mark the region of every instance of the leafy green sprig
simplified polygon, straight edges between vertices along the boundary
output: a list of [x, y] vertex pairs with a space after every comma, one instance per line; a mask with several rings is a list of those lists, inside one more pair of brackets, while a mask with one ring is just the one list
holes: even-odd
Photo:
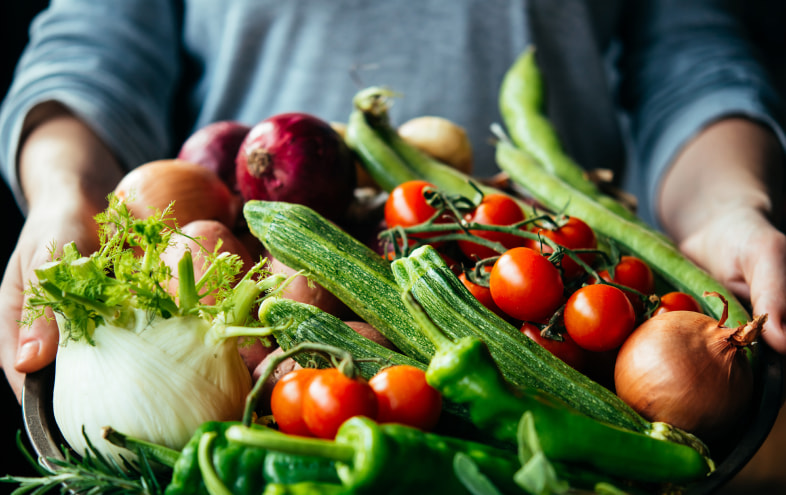
[[17, 446], [30, 463], [34, 466], [40, 476], [19, 476], [7, 475], [0, 478], [0, 482], [19, 485], [10, 493], [14, 495], [56, 493], [86, 493], [98, 495], [163, 495], [171, 472], [167, 470], [154, 469], [142, 449], [135, 451], [137, 458], [136, 463], [125, 462], [122, 466], [112, 458], [107, 457], [97, 452], [90, 439], [85, 436], [89, 449], [83, 457], [74, 455], [69, 449], [62, 447], [63, 459], [49, 457], [36, 461], [21, 441], [21, 432], [17, 432]]
[[[257, 300], [260, 287], [267, 291], [282, 281], [275, 276], [266, 281], [270, 273], [265, 269], [266, 263], [263, 259], [248, 270], [239, 284], [235, 283], [244, 266], [239, 256], [221, 251], [220, 241], [211, 252], [202, 248], [205, 270], [199, 280], [195, 280], [192, 253], [187, 249], [178, 265], [178, 296], [171, 295], [167, 289], [173, 275], [172, 268], [164, 262], [163, 255], [175, 234], [195, 241], [201, 248], [200, 240], [181, 232], [172, 214], [173, 205], [146, 218], [135, 218], [124, 203], [110, 194], [108, 208], [96, 216], [100, 248], [88, 256], [81, 254], [73, 242], [63, 246], [61, 256], [54, 259], [35, 270], [39, 283], [30, 285], [26, 292], [29, 296], [23, 324], [28, 325], [37, 318], [45, 316], [47, 306], [65, 318], [59, 320], [64, 340], [83, 340], [91, 342], [95, 327], [105, 324], [129, 328], [133, 326], [141, 310], [148, 318], [196, 315], [212, 320], [221, 314], [225, 325], [258, 325], [238, 308], [249, 309]], [[214, 295], [215, 303], [210, 306], [199, 301], [207, 294]]]

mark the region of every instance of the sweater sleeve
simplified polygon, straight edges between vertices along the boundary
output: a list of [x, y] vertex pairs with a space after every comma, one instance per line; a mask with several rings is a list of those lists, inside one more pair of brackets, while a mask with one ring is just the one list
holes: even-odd
[[627, 3], [629, 8], [623, 18], [620, 98], [623, 106], [629, 114], [638, 179], [643, 185], [637, 192], [641, 198], [642, 217], [657, 225], [654, 213], [662, 177], [683, 146], [706, 126], [726, 116], [744, 116], [770, 126], [786, 148], [783, 102], [773, 86], [754, 46], [748, 41], [741, 18], [725, 0], [641, 0]]
[[89, 125], [113, 151], [122, 164], [129, 168], [163, 155], [171, 146], [171, 105], [180, 70], [178, 55], [180, 50], [179, 17], [177, 2], [156, 0], [121, 0], [110, 2], [87, 0], [53, 0], [48, 8], [36, 17], [30, 27], [30, 40], [18, 63], [12, 84], [0, 110], [0, 169], [22, 211], [26, 212], [27, 206], [20, 188], [17, 172], [19, 142], [25, 131], [26, 116], [36, 105], [51, 101], [59, 102]]

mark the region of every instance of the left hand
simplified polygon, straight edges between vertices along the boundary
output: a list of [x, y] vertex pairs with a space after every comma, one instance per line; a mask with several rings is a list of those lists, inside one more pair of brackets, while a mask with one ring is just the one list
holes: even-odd
[[[749, 302], [754, 314], [768, 314], [763, 339], [777, 352], [786, 355], [786, 236], [777, 226], [782, 207], [784, 152], [774, 134], [767, 127], [747, 119], [732, 117], [711, 124], [685, 146], [665, 176], [660, 192], [659, 212], [662, 225], [686, 255], [724, 284], [744, 302]], [[730, 322], [728, 326], [735, 326], [742, 322]]]

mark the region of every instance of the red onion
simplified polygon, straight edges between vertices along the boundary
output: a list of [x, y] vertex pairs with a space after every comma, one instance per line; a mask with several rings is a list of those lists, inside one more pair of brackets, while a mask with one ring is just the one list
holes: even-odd
[[203, 166], [213, 171], [224, 181], [231, 190], [235, 191], [235, 161], [238, 150], [243, 140], [250, 130], [250, 126], [234, 121], [217, 121], [203, 127], [194, 132], [182, 145], [177, 157]]
[[[723, 433], [734, 433], [731, 429], [744, 415], [751, 400], [754, 387], [753, 371], [743, 349], [751, 345], [761, 334], [767, 315], [755, 316], [750, 322], [735, 328], [724, 327], [727, 314], [725, 308], [721, 320], [694, 311], [677, 311], [662, 313], [647, 320], [636, 329], [620, 348], [615, 368], [615, 384], [617, 395], [648, 420], [664, 422], [694, 434], [706, 441], [718, 440]], [[711, 294], [722, 298], [725, 307], [727, 301], [715, 292]]]
[[356, 179], [354, 157], [342, 138], [328, 123], [305, 113], [287, 113], [273, 116], [255, 125], [248, 134], [242, 144], [236, 158], [236, 177], [238, 189], [244, 200], [259, 200], [282, 201], [306, 205], [331, 220], [339, 220], [352, 202]]

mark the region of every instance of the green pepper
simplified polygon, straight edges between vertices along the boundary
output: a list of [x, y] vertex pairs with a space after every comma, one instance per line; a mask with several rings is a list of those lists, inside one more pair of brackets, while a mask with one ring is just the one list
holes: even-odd
[[535, 427], [544, 454], [552, 460], [590, 466], [608, 475], [634, 481], [686, 483], [698, 480], [712, 472], [712, 463], [705, 455], [691, 446], [656, 438], [601, 422], [579, 412], [555, 398], [537, 390], [525, 390], [516, 394], [504, 379], [484, 342], [473, 336], [452, 340], [434, 324], [410, 292], [405, 292], [403, 301], [437, 348], [425, 375], [428, 383], [441, 392], [445, 398], [467, 406], [472, 421], [481, 429], [487, 431], [498, 440], [515, 443], [518, 424], [523, 414], [529, 411], [533, 414]]
[[307, 481], [301, 481], [292, 484], [282, 483], [271, 483], [266, 486], [264, 491], [259, 495], [349, 495], [353, 492], [348, 491], [342, 484]]
[[321, 457], [335, 461], [338, 474], [344, 487], [353, 493], [395, 494], [430, 493], [469, 493], [454, 472], [454, 458], [459, 453], [466, 455], [475, 463], [482, 474], [490, 479], [504, 493], [523, 492], [515, 483], [513, 477], [520, 465], [515, 453], [484, 444], [424, 431], [400, 424], [378, 424], [370, 419], [358, 416], [348, 420], [340, 427], [334, 441], [277, 434], [273, 431], [234, 426], [227, 430], [227, 437], [236, 443], [301, 455]]
[[[262, 493], [268, 484], [294, 483], [307, 480], [315, 482], [338, 483], [339, 479], [333, 462], [325, 459], [291, 455], [283, 456], [278, 453], [233, 442], [226, 437], [227, 429], [243, 423], [211, 421], [203, 424], [195, 432], [180, 454], [173, 466], [172, 480], [165, 490], [165, 495], [230, 493], [238, 495]], [[265, 427], [253, 424], [250, 429], [260, 429]]]

